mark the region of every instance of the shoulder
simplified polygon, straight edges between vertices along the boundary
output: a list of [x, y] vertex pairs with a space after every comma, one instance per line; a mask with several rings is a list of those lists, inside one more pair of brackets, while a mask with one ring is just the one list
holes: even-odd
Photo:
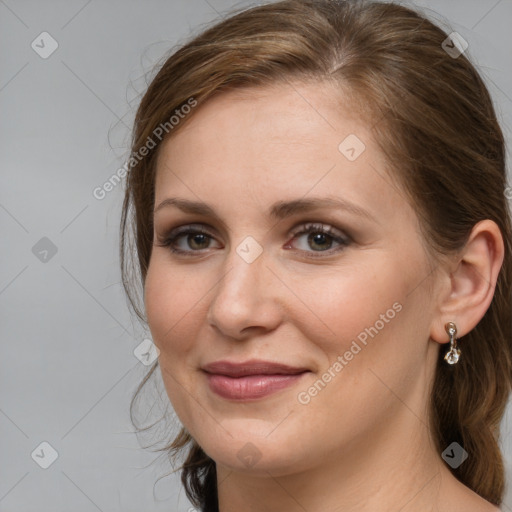
[[446, 506], [444, 510], [452, 512], [504, 512], [503, 510], [492, 503], [488, 501], [458, 480], [454, 478], [449, 478], [450, 485], [444, 489], [445, 491], [449, 490], [449, 492], [444, 494], [444, 502]]
[[466, 512], [504, 512], [495, 505], [484, 499], [480, 496], [474, 493], [472, 497], [468, 500], [467, 505]]
[[471, 505], [469, 502], [468, 505], [467, 512], [504, 512], [500, 508], [484, 499], [479, 496], [471, 501]]

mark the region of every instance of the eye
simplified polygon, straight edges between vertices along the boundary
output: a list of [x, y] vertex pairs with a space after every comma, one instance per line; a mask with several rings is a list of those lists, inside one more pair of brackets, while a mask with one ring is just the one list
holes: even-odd
[[[294, 234], [294, 240], [299, 239], [305, 235], [309, 235], [303, 238], [302, 247], [298, 247], [302, 251], [310, 253], [323, 253], [321, 254], [308, 254], [308, 256], [319, 257], [326, 253], [330, 255], [343, 249], [350, 244], [350, 240], [339, 231], [331, 227], [316, 223], [310, 223], [300, 227]], [[332, 248], [333, 242], [339, 244], [338, 247]], [[287, 244], [285, 248], [290, 248], [291, 244]], [[308, 248], [314, 250], [309, 252]]]
[[[329, 255], [341, 251], [350, 244], [350, 239], [341, 232], [334, 228], [318, 223], [309, 223], [303, 225], [292, 233], [293, 240], [299, 239], [305, 235], [308, 235], [299, 248], [300, 251], [308, 253], [308, 257], [321, 257], [326, 254]], [[190, 256], [194, 253], [200, 253], [206, 249], [212, 248], [210, 242], [215, 239], [201, 224], [182, 226], [172, 230], [163, 239], [158, 241], [155, 245], [168, 248], [173, 253], [186, 255]], [[289, 242], [284, 248], [287, 249], [293, 248]], [[332, 248], [334, 242], [339, 246]]]
[[[173, 253], [184, 254], [188, 254], [210, 248], [209, 244], [213, 237], [204, 229], [202, 225], [188, 225], [186, 226], [182, 226], [173, 230], [162, 240], [155, 244], [161, 247], [166, 247]], [[182, 247], [176, 247], [180, 241], [181, 243]], [[193, 250], [187, 250], [186, 246]], [[182, 248], [184, 244], [186, 248]]]

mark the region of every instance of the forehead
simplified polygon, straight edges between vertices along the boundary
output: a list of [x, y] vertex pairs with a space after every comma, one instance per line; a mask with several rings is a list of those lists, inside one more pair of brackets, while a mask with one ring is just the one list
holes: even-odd
[[331, 83], [293, 83], [289, 82], [267, 87], [236, 90], [220, 94], [196, 109], [182, 128], [162, 143], [157, 162], [157, 169], [155, 202], [163, 200], [168, 193], [220, 203], [250, 196], [259, 204], [311, 194], [339, 194], [348, 200], [359, 201], [380, 207], [381, 212], [395, 208], [396, 192], [382, 180], [385, 173], [385, 160], [371, 136], [368, 125], [350, 104], [351, 98]]
[[282, 142], [302, 142], [306, 139], [317, 142], [325, 136], [326, 131], [342, 133], [348, 128], [366, 137], [367, 126], [356, 107], [360, 102], [347, 92], [329, 82], [280, 82], [269, 86], [259, 87], [246, 87], [216, 94], [202, 105], [194, 109], [180, 130], [175, 130], [167, 141], [173, 147], [172, 140], [182, 141], [187, 140], [192, 130], [194, 137], [219, 139], [218, 132], [240, 141], [246, 135], [237, 131], [242, 124], [247, 131], [251, 127], [252, 141], [246, 141], [253, 145], [260, 140], [254, 137], [258, 132], [263, 136], [267, 135], [266, 145], [270, 136]]

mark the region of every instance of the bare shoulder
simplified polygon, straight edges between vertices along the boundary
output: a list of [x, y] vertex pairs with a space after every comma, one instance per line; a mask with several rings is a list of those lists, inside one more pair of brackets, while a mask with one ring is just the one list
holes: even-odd
[[438, 495], [438, 504], [435, 510], [439, 512], [504, 512], [509, 509], [506, 507], [500, 508], [482, 497], [455, 477], [451, 471], [446, 466], [442, 466], [440, 470], [440, 481]]
[[444, 481], [443, 490], [443, 501], [446, 507], [440, 507], [443, 511], [450, 512], [505, 512], [500, 508], [488, 501], [458, 480], [449, 475]]
[[467, 512], [502, 512], [502, 510], [495, 505], [491, 503], [479, 496], [475, 494], [475, 495], [467, 504], [467, 509], [466, 507]]
[[491, 503], [475, 493], [472, 493], [467, 502], [465, 508], [467, 512], [502, 512], [502, 510], [495, 505]]

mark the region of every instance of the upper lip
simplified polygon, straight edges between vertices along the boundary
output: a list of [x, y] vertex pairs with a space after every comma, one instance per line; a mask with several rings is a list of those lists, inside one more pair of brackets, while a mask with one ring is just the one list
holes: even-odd
[[223, 375], [231, 377], [239, 377], [251, 375], [290, 375], [302, 373], [309, 370], [303, 367], [293, 367], [285, 364], [261, 360], [249, 360], [244, 362], [218, 361], [204, 365], [202, 369], [208, 373]]

